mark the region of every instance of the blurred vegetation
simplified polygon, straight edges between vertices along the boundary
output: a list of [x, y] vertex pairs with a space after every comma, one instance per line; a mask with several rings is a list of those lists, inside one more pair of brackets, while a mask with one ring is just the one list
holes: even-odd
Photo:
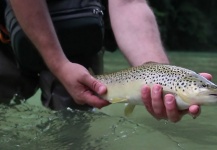
[[[156, 16], [159, 27], [164, 45], [168, 50], [198, 50], [202, 51], [204, 50], [209, 51], [216, 50], [217, 46], [217, 42], [216, 38], [217, 32], [217, 0], [180, 0], [149, 0], [149, 4], [152, 8]], [[108, 32], [105, 34], [110, 36], [106, 38], [111, 39], [109, 44], [114, 47], [114, 43], [112, 43], [113, 36], [112, 38], [111, 30], [109, 31], [107, 26], [106, 28]]]
[[166, 47], [169, 49], [183, 49], [187, 50], [191, 49], [204, 50], [214, 50], [217, 46], [217, 41], [215, 37], [217, 33], [217, 1], [213, 0], [190, 0], [192, 1], [184, 0], [181, 1], [177, 0], [164, 0], [160, 1], [156, 0], [150, 0], [149, 2], [156, 16], [158, 22], [162, 37]]
[[[209, 51], [211, 52], [206, 52], [198, 51], [200, 52], [192, 51], [187, 52], [179, 51], [168, 51], [167, 54], [170, 60], [170, 62], [173, 66], [174, 65], [190, 69], [198, 73], [202, 72], [206, 72], [211, 74], [213, 77], [212, 81], [217, 84], [217, 59], [217, 53], [215, 52]], [[118, 71], [129, 67], [130, 66], [124, 57], [122, 53], [118, 50], [117, 51], [113, 53], [107, 52], [105, 52], [104, 63], [104, 67], [105, 73], [108, 73]]]

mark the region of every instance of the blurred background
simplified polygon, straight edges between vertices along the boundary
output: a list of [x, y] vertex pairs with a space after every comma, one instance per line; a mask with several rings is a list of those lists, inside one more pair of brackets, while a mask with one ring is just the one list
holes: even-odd
[[[150, 0], [149, 4], [154, 12], [158, 23], [164, 45], [167, 50], [172, 51], [216, 51], [217, 43], [216, 37], [217, 33], [217, 1], [213, 0], [190, 0], [192, 1], [185, 0], [179, 1], [181, 0]], [[109, 21], [107, 12], [105, 12], [106, 28], [106, 38], [108, 41], [104, 44], [108, 45], [108, 48], [114, 48], [115, 44], [110, 28], [110, 27], [107, 23]]]
[[217, 30], [217, 11], [216, 6], [217, 8], [217, 1], [213, 0], [207, 0], [209, 1], [201, 0], [190, 0], [192, 1], [184, 0], [181, 1], [177, 0], [162, 0], [164, 1], [151, 0], [150, 3], [156, 15], [160, 29], [163, 41], [165, 45], [168, 50], [190, 50], [205, 51], [203, 50], [209, 51], [216, 50], [217, 44], [216, 38]]

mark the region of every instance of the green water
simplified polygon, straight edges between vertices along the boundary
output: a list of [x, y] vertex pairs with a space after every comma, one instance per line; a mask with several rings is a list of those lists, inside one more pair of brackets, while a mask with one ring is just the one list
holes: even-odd
[[[122, 149], [129, 150], [133, 149], [138, 150], [205, 150], [217, 150], [217, 106], [212, 106], [202, 107], [202, 113], [196, 120], [187, 115], [179, 122], [175, 124], [165, 121], [160, 121], [156, 120], [146, 112], [145, 108], [141, 106], [137, 106], [132, 116], [127, 118], [123, 116], [124, 104], [117, 104], [111, 105], [100, 110], [96, 110], [92, 112], [86, 112], [66, 110], [56, 112], [42, 107], [39, 100], [40, 91], [26, 103], [11, 107], [0, 105], [0, 149], [5, 150], [36, 150], [40, 149], [45, 150], [72, 150], [118, 150]], [[204, 69], [205, 72], [212, 72], [215, 82], [217, 77], [217, 63], [217, 54], [205, 54], [197, 53], [197, 55], [189, 53], [179, 53], [178, 55], [175, 53], [170, 53], [170, 58], [173, 58], [172, 63], [195, 69], [200, 72]], [[120, 59], [122, 56], [117, 52], [115, 54], [106, 54], [105, 63], [110, 63], [112, 55], [117, 56], [112, 58], [113, 67], [110, 65], [105, 65], [106, 72], [109, 72], [113, 70], [118, 70], [127, 66], [126, 61]]]
[[88, 112], [65, 110], [57, 112], [51, 111], [41, 107], [28, 104], [23, 104], [18, 106], [8, 107], [0, 105], [0, 149], [9, 150], [35, 150], [42, 149], [47, 150], [56, 149], [69, 150], [67, 149], [80, 150], [117, 150], [121, 149], [130, 150], [132, 149], [141, 150], [145, 149], [150, 150], [195, 150], [193, 149], [202, 150], [216, 150], [217, 146], [217, 134], [216, 107], [209, 107], [205, 108], [203, 113], [195, 120], [189, 116], [185, 116], [183, 120], [176, 124], [164, 121], [157, 121], [147, 114], [143, 107], [137, 107], [133, 115], [129, 118], [124, 117], [122, 116], [124, 106], [120, 104], [110, 106], [100, 111]]

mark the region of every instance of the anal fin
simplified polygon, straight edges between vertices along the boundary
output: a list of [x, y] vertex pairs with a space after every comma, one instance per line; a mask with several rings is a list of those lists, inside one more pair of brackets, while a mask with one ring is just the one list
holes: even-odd
[[112, 98], [109, 102], [113, 104], [116, 103], [125, 103], [129, 100], [128, 99], [124, 98]]
[[129, 104], [127, 104], [124, 111], [125, 116], [130, 116], [132, 113], [135, 107], [135, 105]]

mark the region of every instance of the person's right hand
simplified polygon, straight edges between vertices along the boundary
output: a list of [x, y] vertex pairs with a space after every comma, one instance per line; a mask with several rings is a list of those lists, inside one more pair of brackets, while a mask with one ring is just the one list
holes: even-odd
[[106, 86], [101, 83], [92, 76], [90, 74], [87, 69], [80, 65], [75, 63], [67, 62], [60, 68], [56, 74], [56, 75], [60, 81], [72, 97], [77, 104], [82, 104], [80, 105], [87, 104], [97, 108], [101, 108], [105, 106], [109, 105], [109, 102], [98, 97], [97, 94], [100, 95], [105, 94], [107, 89]]

